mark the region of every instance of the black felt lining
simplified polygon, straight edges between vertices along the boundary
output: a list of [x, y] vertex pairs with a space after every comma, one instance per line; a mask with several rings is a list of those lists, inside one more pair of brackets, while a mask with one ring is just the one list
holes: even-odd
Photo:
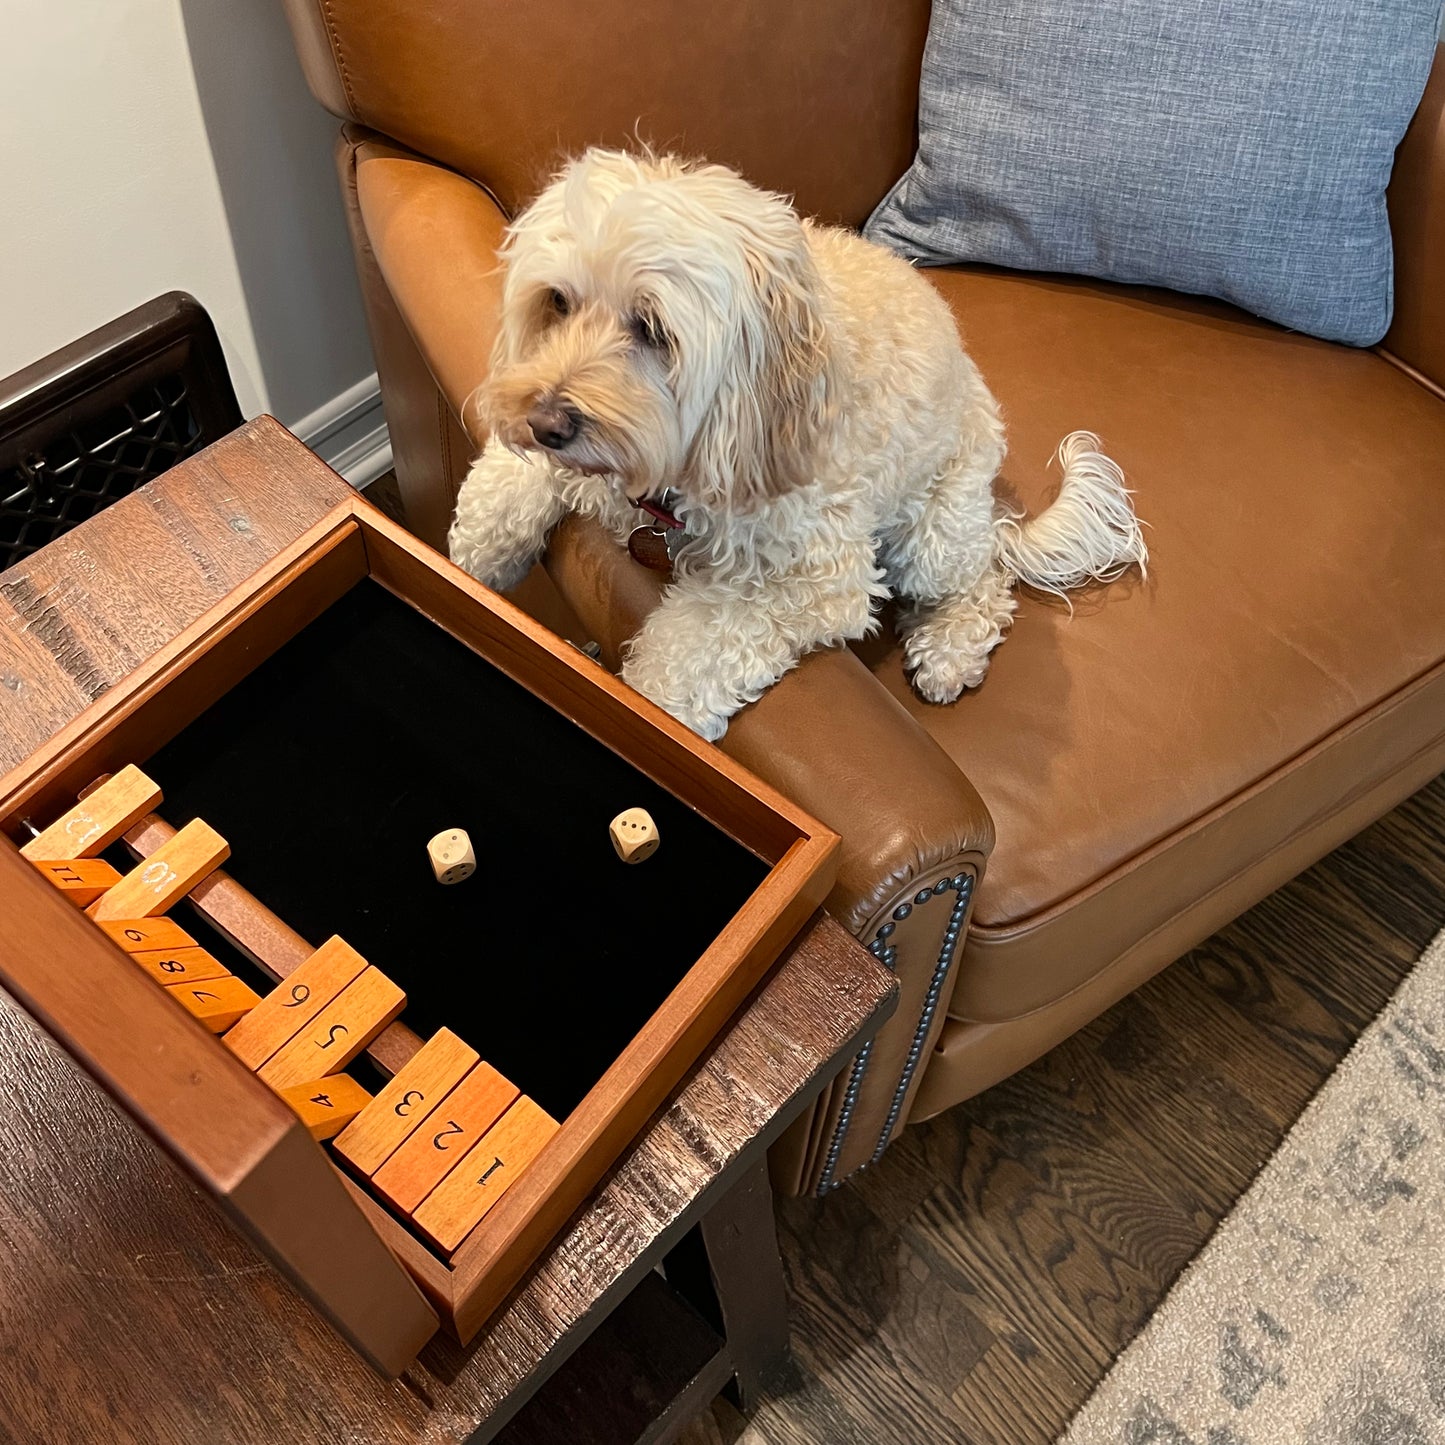
[[[408, 993], [404, 1020], [425, 1037], [446, 1024], [559, 1120], [568, 1115], [767, 874], [766, 865], [622, 759], [381, 587], [365, 579], [145, 764], [166, 795], [160, 813], [176, 827], [201, 815], [232, 844], [228, 872], [313, 944], [339, 933]], [[613, 816], [634, 805], [648, 809], [658, 824], [663, 846], [645, 863], [627, 866], [614, 855], [606, 829]], [[428, 838], [454, 826], [468, 830], [477, 855], [477, 873], [457, 886], [438, 885], [425, 852]]]

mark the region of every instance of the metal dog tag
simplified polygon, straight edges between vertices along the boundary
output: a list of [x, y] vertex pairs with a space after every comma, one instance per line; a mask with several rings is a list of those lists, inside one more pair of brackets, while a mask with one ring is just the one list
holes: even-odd
[[651, 570], [670, 573], [672, 566], [671, 549], [669, 545], [671, 534], [668, 529], [641, 525], [629, 534], [627, 545], [629, 553], [635, 561]]

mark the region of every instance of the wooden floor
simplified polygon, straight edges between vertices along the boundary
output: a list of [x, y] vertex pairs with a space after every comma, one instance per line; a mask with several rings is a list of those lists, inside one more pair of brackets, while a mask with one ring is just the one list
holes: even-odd
[[724, 1401], [682, 1438], [690, 1444], [929, 1445], [1042, 1445], [1053, 1441], [1279, 1143], [1289, 1126], [1445, 922], [1445, 779], [1440, 780], [1203, 945], [1033, 1067], [933, 1122], [908, 1130], [875, 1168], [828, 1199], [780, 1202], [780, 1237], [792, 1291], [794, 1372], [746, 1423]]

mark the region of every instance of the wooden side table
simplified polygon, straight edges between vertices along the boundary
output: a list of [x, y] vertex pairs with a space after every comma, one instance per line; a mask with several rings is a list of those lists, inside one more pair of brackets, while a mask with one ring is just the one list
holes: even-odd
[[[337, 1442], [449, 1445], [460, 1441], [665, 1440], [731, 1379], [745, 1399], [785, 1349], [784, 1304], [765, 1169], [766, 1148], [892, 1010], [894, 981], [839, 927], [820, 914], [482, 1334], [466, 1349], [438, 1338], [398, 1382], [378, 1379], [255, 1249], [71, 1064], [21, 1011], [0, 995], [0, 1255], [0, 1438], [18, 1445], [137, 1441], [152, 1445]], [[16, 764], [314, 522], [346, 489], [272, 421], [260, 419], [0, 576], [0, 772]]]

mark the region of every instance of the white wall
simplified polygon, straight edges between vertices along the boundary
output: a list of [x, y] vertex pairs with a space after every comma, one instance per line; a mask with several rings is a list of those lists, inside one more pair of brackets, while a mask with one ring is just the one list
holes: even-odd
[[373, 368], [330, 153], [338, 123], [317, 106], [304, 85], [277, 0], [0, 0], [0, 34], [8, 63], [0, 96], [0, 182], [7, 205], [0, 231], [0, 375], [5, 375], [161, 292], [179, 288], [195, 294], [216, 321], [244, 413], [272, 412], [288, 425], [322, 427], [343, 410], [376, 425]]
[[[310, 94], [296, 58], [280, 0], [179, 0], [195, 80], [235, 256], [271, 407], [282, 420], [292, 425], [361, 384], [374, 370], [333, 161], [333, 146], [340, 124]], [[147, 0], [169, 9], [177, 0]]]

